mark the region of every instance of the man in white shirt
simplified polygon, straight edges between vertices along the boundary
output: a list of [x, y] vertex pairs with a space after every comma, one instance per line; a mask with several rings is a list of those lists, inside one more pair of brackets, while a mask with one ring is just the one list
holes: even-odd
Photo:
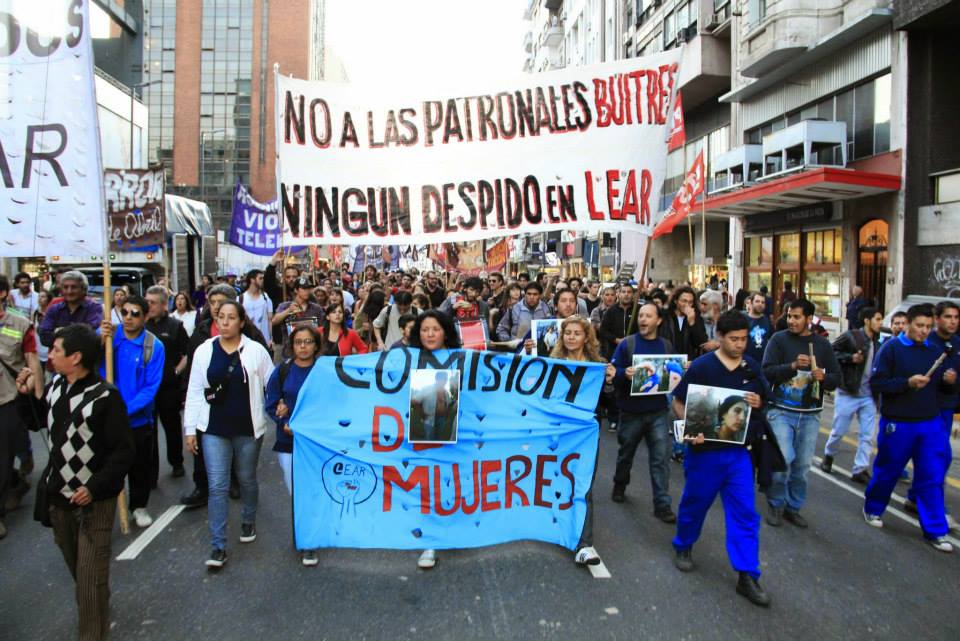
[[39, 297], [38, 293], [32, 290], [32, 281], [30, 275], [24, 272], [16, 274], [15, 281], [15, 288], [11, 293], [11, 302], [15, 308], [29, 319], [33, 319], [33, 313], [39, 309]]
[[247, 278], [248, 288], [240, 297], [240, 301], [246, 312], [249, 321], [257, 327], [268, 341], [268, 348], [272, 350], [272, 320], [274, 312], [274, 307], [270, 298], [263, 290], [264, 272], [258, 269], [250, 270]]
[[[400, 290], [394, 297], [394, 303], [384, 307], [372, 323], [374, 334], [376, 338], [378, 350], [383, 351], [398, 341], [403, 337], [403, 328], [398, 325], [400, 317], [412, 311], [412, 296], [408, 291]], [[420, 314], [417, 309], [413, 313]]]

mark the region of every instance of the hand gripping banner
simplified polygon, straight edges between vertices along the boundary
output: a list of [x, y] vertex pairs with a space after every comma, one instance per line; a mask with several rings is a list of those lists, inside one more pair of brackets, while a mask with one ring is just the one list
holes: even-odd
[[[294, 513], [296, 544], [301, 549], [333, 547], [410, 549], [475, 547], [533, 538], [573, 549], [578, 542], [586, 514], [585, 496], [591, 485], [598, 447], [598, 425], [593, 414], [603, 381], [604, 365], [489, 352], [454, 350], [427, 351], [401, 348], [375, 354], [319, 359], [302, 388], [290, 425], [294, 433]], [[445, 437], [438, 417], [432, 426], [419, 415], [440, 414], [442, 405], [451, 415]], [[426, 440], [450, 440], [452, 426], [453, 442], [410, 443], [421, 431], [438, 431]], [[447, 387], [431, 387], [439, 380]]]

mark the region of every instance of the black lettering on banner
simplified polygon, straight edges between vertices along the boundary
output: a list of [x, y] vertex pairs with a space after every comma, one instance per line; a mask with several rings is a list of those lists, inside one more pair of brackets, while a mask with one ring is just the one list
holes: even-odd
[[348, 188], [343, 194], [341, 205], [341, 211], [344, 212], [345, 220], [345, 228], [348, 234], [352, 236], [360, 236], [368, 233], [368, 228], [366, 214], [365, 210], [350, 210], [349, 200], [351, 197], [355, 199], [358, 206], [365, 207], [367, 203], [364, 193], [360, 189], [354, 188]]
[[442, 110], [443, 112], [442, 104], [438, 101], [425, 101], [423, 104], [425, 139], [425, 146], [429, 147], [433, 145], [433, 134], [442, 124], [443, 117]]
[[[14, 188], [11, 171], [8, 163], [6, 154], [3, 148], [2, 141], [0, 139], [0, 177], [2, 177], [4, 187], [10, 189]], [[2, 16], [0, 16], [0, 24], [2, 24]]]
[[554, 86], [548, 87], [549, 101], [550, 114], [555, 127], [555, 132], [562, 132], [564, 131], [560, 124], [557, 109], [557, 98]]
[[408, 236], [411, 232], [410, 208], [409, 187], [405, 186], [401, 188], [399, 196], [395, 188], [390, 188], [388, 192], [389, 196], [389, 212], [391, 233], [397, 236], [400, 227]]
[[[477, 209], [469, 192], [475, 192], [475, 188], [471, 182], [462, 182], [458, 188], [458, 193], [461, 199], [465, 204], [469, 213], [469, 217], [460, 216], [460, 226], [464, 228], [471, 229], [476, 226], [477, 218]], [[481, 221], [481, 225], [485, 230], [485, 219]]]
[[39, 34], [33, 30], [28, 28], [26, 36], [26, 44], [31, 54], [38, 57], [46, 57], [54, 53], [59, 46], [61, 39], [58, 35], [50, 38], [48, 44], [41, 44]]
[[457, 226], [450, 220], [450, 214], [453, 207], [449, 197], [450, 192], [454, 189], [455, 185], [452, 183], [447, 183], [442, 186], [442, 203], [441, 208], [443, 223], [443, 228], [445, 232], [454, 232], [458, 230]]
[[400, 123], [407, 131], [407, 136], [401, 136], [401, 143], [407, 146], [412, 146], [418, 143], [418, 130], [413, 121], [408, 118], [416, 115], [416, 111], [411, 108], [400, 109], [398, 118]]
[[367, 112], [368, 130], [368, 147], [372, 149], [385, 147], [385, 143], [381, 142], [377, 142], [374, 138], [374, 125], [373, 114], [372, 110]]
[[587, 370], [585, 366], [575, 366], [571, 368], [563, 364], [554, 364], [549, 375], [546, 388], [543, 397], [547, 399], [551, 397], [558, 378], [562, 374], [569, 384], [569, 388], [564, 401], [571, 403], [575, 402]]
[[503, 180], [506, 191], [505, 197], [506, 203], [507, 226], [512, 229], [518, 228], [522, 224], [523, 215], [522, 204], [523, 200], [519, 184], [511, 178]]
[[329, 227], [332, 236], [340, 236], [339, 219], [339, 212], [338, 187], [332, 187], [332, 197], [328, 200], [325, 189], [315, 189], [315, 219], [318, 229], [316, 236], [320, 237], [324, 237], [324, 228]]
[[285, 97], [284, 126], [285, 143], [291, 143], [291, 130], [296, 138], [296, 144], [303, 145], [305, 141], [305, 131], [304, 108], [305, 97], [302, 94], [295, 99], [290, 91], [287, 91]]
[[464, 142], [464, 137], [462, 131], [455, 99], [449, 99], [447, 102], [446, 112], [444, 120], [444, 126], [443, 143], [446, 145], [451, 137], [456, 136], [460, 142]]
[[494, 103], [493, 98], [487, 95], [482, 95], [477, 97], [478, 118], [479, 120], [480, 140], [485, 141], [488, 137], [488, 128], [490, 139], [499, 139], [497, 128], [493, 120]]
[[304, 200], [302, 237], [312, 237], [316, 228], [313, 207], [313, 186], [304, 186], [304, 193], [303, 202]]
[[578, 127], [580, 131], [585, 131], [590, 125], [592, 121], [592, 114], [588, 99], [588, 87], [583, 83], [579, 81], [575, 81], [573, 85], [577, 103], [579, 104], [581, 114], [576, 118], [575, 123]]
[[[573, 108], [573, 103], [571, 102], [569, 94], [572, 88], [571, 84], [563, 84], [561, 87], [561, 103], [563, 107], [564, 119], [564, 124], [561, 130], [566, 131], [572, 129], [570, 118], [571, 112]], [[558, 127], [560, 127], [560, 123], [558, 123]]]
[[344, 357], [341, 356], [336, 358], [335, 365], [335, 371], [340, 382], [348, 387], [358, 389], [370, 389], [370, 382], [352, 378], [343, 367]]
[[498, 354], [487, 352], [483, 354], [482, 359], [484, 364], [493, 376], [492, 380], [489, 385], [483, 386], [480, 390], [485, 392], [494, 391], [500, 387], [501, 381], [501, 373], [499, 368], [494, 363]]
[[520, 137], [524, 137], [528, 131], [531, 135], [539, 135], [539, 126], [534, 117], [533, 91], [529, 88], [524, 91], [515, 91], [515, 97], [517, 118], [519, 122]]
[[[62, 124], [45, 124], [43, 125], [31, 125], [27, 127], [26, 145], [24, 159], [24, 167], [21, 185], [22, 188], [28, 188], [30, 184], [33, 161], [45, 161], [51, 166], [61, 187], [68, 186], [68, 182], [60, 164], [56, 159], [65, 149], [67, 144], [67, 130]], [[55, 132], [60, 135], [60, 142], [57, 148], [51, 151], [45, 152], [34, 150], [34, 142], [36, 133]]]
[[0, 26], [4, 31], [5, 38], [0, 39], [0, 57], [8, 57], [15, 53], [19, 46], [21, 38], [21, 26], [14, 16], [7, 12], [0, 12]]
[[555, 130], [555, 126], [551, 119], [550, 112], [544, 91], [542, 87], [537, 87], [536, 92], [535, 115], [538, 129], [545, 126], [552, 134]]
[[487, 229], [487, 218], [493, 211], [495, 203], [493, 186], [487, 180], [480, 180], [478, 183], [478, 203], [481, 225], [483, 229]]
[[[517, 130], [517, 121], [515, 109], [511, 94], [506, 92], [501, 92], [496, 96], [497, 115], [497, 119], [502, 137], [508, 140], [515, 137]], [[505, 119], [505, 112], [509, 111], [510, 121], [510, 125], [508, 128]], [[504, 107], [504, 102], [507, 102], [507, 108]]]
[[559, 209], [564, 222], [577, 220], [574, 204], [574, 193], [572, 185], [557, 186]]
[[[313, 143], [320, 148], [327, 148], [330, 143], [332, 135], [332, 128], [330, 111], [326, 101], [319, 98], [314, 98], [310, 104], [310, 132]], [[323, 135], [318, 135], [317, 128], [317, 123], [318, 119], [317, 112], [318, 107], [322, 108], [322, 117], [324, 125]]]
[[527, 221], [534, 224], [542, 222], [542, 210], [540, 198], [540, 187], [536, 177], [533, 175], [528, 175], [524, 181], [523, 190], [523, 207]]
[[367, 188], [367, 200], [370, 230], [375, 234], [379, 236], [386, 236], [388, 232], [389, 223], [387, 207], [386, 188], [380, 188], [379, 208], [377, 203], [376, 190], [373, 188]]
[[472, 115], [471, 117], [470, 97], [462, 99], [464, 100], [464, 116], [466, 132], [466, 137], [467, 141], [473, 141]]
[[357, 135], [353, 120], [349, 112], [344, 112], [342, 132], [339, 147], [344, 148], [348, 143], [352, 143], [355, 148], [359, 147], [359, 144]]
[[67, 34], [65, 42], [68, 48], [74, 48], [80, 43], [83, 33], [83, 25], [82, 0], [72, 0], [72, 1], [67, 13], [67, 24], [76, 30]]
[[390, 354], [398, 350], [390, 350], [382, 351], [376, 366], [376, 379], [377, 389], [384, 394], [394, 394], [404, 387], [408, 378], [412, 360], [410, 351], [405, 345], [399, 349], [403, 352], [404, 358], [404, 362], [401, 369], [401, 377], [395, 386], [391, 388], [387, 384], [384, 376], [386, 360]]
[[441, 363], [439, 359], [430, 350], [420, 349], [417, 369], [427, 369], [427, 368], [443, 370], [450, 369], [455, 369], [462, 372], [466, 353], [462, 350], [451, 352], [445, 361]]
[[395, 111], [391, 109], [388, 111], [385, 129], [384, 140], [384, 144], [387, 146], [399, 146], [401, 143], [398, 130]]
[[[547, 363], [541, 357], [535, 357], [524, 362], [517, 375], [516, 384], [516, 389], [519, 394], [524, 395], [532, 395], [539, 388], [547, 374], [549, 368]], [[539, 376], [535, 384], [525, 390], [522, 385], [527, 371], [534, 365], [539, 365], [541, 369]]]
[[510, 367], [507, 374], [507, 379], [504, 388], [504, 392], [511, 392], [516, 373], [521, 361], [521, 357], [518, 355], [514, 355], [511, 361]]
[[299, 237], [301, 233], [300, 219], [301, 186], [297, 184], [292, 185], [292, 199], [289, 193], [290, 186], [281, 182], [281, 208], [282, 214], [287, 221], [287, 225], [295, 237]]
[[[434, 185], [423, 185], [421, 198], [422, 208], [423, 229], [425, 233], [430, 233], [438, 231], [442, 229], [443, 221], [441, 211], [441, 199], [439, 190]], [[431, 218], [431, 202], [435, 204], [436, 218]]]

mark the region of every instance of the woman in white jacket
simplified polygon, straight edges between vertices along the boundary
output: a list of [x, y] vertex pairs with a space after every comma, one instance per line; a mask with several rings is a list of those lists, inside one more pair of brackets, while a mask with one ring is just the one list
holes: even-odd
[[264, 410], [264, 389], [274, 366], [269, 354], [262, 345], [247, 338], [241, 331], [247, 320], [244, 308], [235, 301], [225, 301], [219, 307], [215, 327], [218, 333], [198, 347], [194, 355], [188, 386], [184, 416], [187, 449], [194, 453], [202, 446], [208, 477], [208, 518], [213, 550], [206, 562], [207, 568], [218, 569], [226, 562], [226, 532], [231, 463], [237, 475], [243, 501], [240, 542], [249, 543], [256, 539], [255, 522], [258, 498], [257, 463], [268, 420]]

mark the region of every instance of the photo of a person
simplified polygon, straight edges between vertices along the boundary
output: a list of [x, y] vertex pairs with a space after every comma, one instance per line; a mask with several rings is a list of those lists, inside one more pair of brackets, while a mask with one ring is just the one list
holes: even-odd
[[558, 342], [561, 334], [559, 330], [561, 319], [537, 319], [532, 322], [532, 336], [537, 344], [531, 355], [544, 357], [549, 355]]
[[811, 384], [813, 381], [811, 371], [797, 371], [792, 378], [785, 382], [780, 384], [778, 392], [782, 403], [789, 406], [800, 408], [808, 406], [814, 391]]
[[459, 372], [455, 370], [444, 370], [422, 369], [411, 371], [410, 396], [410, 441], [417, 443], [456, 443], [459, 406]]
[[703, 433], [704, 440], [727, 442], [742, 444], [746, 441], [747, 431], [751, 409], [744, 396], [744, 391], [700, 385], [690, 385], [688, 389], [684, 430], [684, 436], [691, 439]]
[[661, 355], [634, 354], [632, 364], [634, 372], [631, 382], [631, 395], [647, 395], [666, 394], [672, 391], [683, 377], [687, 356], [678, 354]]

